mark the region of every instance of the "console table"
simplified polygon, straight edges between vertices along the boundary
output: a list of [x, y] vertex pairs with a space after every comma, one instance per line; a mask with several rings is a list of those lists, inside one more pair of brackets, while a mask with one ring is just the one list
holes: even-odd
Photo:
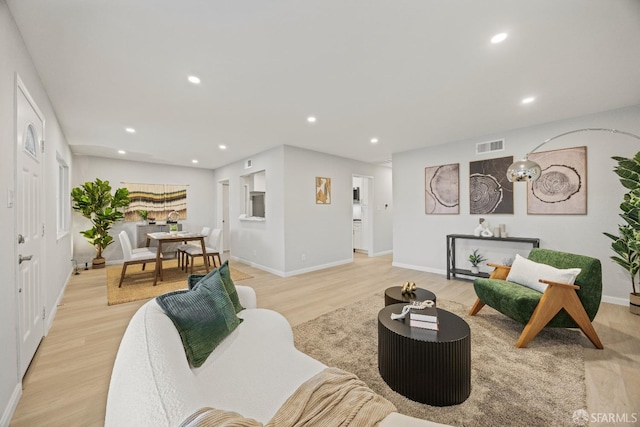
[[452, 276], [455, 278], [457, 274], [462, 274], [467, 276], [484, 277], [489, 277], [489, 274], [482, 272], [474, 273], [467, 269], [456, 268], [456, 240], [466, 239], [469, 240], [479, 240], [505, 242], [527, 243], [532, 245], [533, 248], [539, 248], [539, 238], [532, 238], [510, 237], [503, 238], [499, 237], [485, 237], [472, 235], [456, 234], [451, 234], [446, 236], [447, 242], [447, 247], [446, 251], [447, 255], [447, 279], [449, 280]]

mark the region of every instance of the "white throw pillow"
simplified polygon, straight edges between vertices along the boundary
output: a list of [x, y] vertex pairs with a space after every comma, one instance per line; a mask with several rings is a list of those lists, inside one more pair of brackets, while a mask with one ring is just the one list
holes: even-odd
[[538, 281], [541, 279], [570, 284], [574, 284], [577, 275], [581, 272], [581, 268], [560, 269], [544, 264], [534, 262], [517, 254], [506, 280], [525, 286], [543, 293], [546, 289], [548, 285]]

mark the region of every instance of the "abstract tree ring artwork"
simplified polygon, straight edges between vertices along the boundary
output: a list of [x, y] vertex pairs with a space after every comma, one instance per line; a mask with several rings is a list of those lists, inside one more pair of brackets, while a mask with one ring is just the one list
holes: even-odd
[[470, 209], [470, 214], [513, 214], [513, 184], [508, 181], [506, 177], [506, 172], [509, 166], [513, 161], [513, 156], [501, 158], [470, 162], [470, 177], [469, 181]]
[[331, 204], [331, 178], [323, 177], [316, 177], [316, 204]]
[[587, 214], [586, 159], [586, 146], [533, 153], [529, 155], [529, 159], [533, 160], [541, 166], [542, 172], [540, 178], [532, 183], [528, 183], [527, 200], [528, 214]]
[[459, 164], [448, 164], [439, 166], [425, 167], [425, 214], [459, 214]]

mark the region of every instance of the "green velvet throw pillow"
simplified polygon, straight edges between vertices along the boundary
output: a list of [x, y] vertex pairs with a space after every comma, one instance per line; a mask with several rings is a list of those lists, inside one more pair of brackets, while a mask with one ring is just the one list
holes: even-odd
[[231, 278], [230, 270], [228, 264], [228, 259], [216, 270], [211, 271], [206, 275], [189, 275], [187, 280], [189, 289], [194, 289], [198, 286], [199, 282], [205, 279], [216, 271], [219, 271], [223, 283], [227, 293], [233, 304], [236, 314], [245, 308], [240, 303], [236, 288]]
[[157, 302], [174, 324], [180, 335], [189, 363], [194, 367], [200, 367], [218, 344], [224, 340], [242, 321], [236, 315], [234, 307], [225, 289], [220, 273], [216, 270], [201, 280], [193, 290], [180, 290], [156, 297]]

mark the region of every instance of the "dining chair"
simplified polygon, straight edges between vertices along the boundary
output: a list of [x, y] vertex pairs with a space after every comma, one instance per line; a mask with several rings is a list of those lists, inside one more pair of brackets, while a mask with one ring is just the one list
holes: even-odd
[[[200, 242], [196, 241], [190, 241], [182, 244], [178, 246], [177, 251], [178, 265], [182, 270], [186, 270], [185, 261], [186, 257], [185, 250], [193, 246], [198, 246], [196, 247], [201, 248]], [[208, 240], [211, 232], [211, 227], [204, 226], [202, 229], [201, 234], [206, 236], [204, 240], [205, 240], [205, 246], [209, 245], [208, 244]]]
[[[143, 264], [142, 269], [143, 271], [145, 269], [146, 263], [156, 263], [156, 251], [148, 248], [139, 248], [133, 249], [127, 233], [124, 230], [119, 233], [119, 237], [122, 248], [124, 259], [119, 285], [121, 287], [126, 273], [127, 267], [133, 264]], [[162, 276], [162, 271], [159, 272]]]
[[[208, 241], [205, 245], [207, 259], [211, 257], [211, 262], [214, 268], [221, 265], [221, 261], [220, 254], [222, 242], [222, 229], [213, 229], [209, 236]], [[191, 263], [191, 273], [193, 273], [193, 269], [194, 259], [197, 257], [202, 257], [205, 262], [202, 252], [201, 246], [191, 245], [183, 251], [186, 257], [185, 263], [185, 269], [189, 268], [189, 263]], [[216, 266], [216, 257], [218, 261]]]

